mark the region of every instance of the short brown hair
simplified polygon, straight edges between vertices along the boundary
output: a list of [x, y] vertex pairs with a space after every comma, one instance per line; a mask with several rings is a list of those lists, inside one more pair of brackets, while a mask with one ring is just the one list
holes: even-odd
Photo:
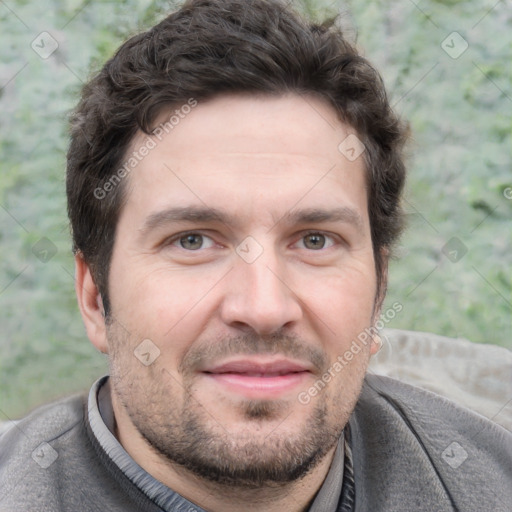
[[238, 93], [281, 95], [289, 92], [314, 94], [328, 101], [339, 114], [340, 119], [353, 127], [366, 147], [364, 154], [367, 173], [368, 207], [377, 276], [379, 286], [386, 261], [382, 249], [389, 249], [402, 231], [403, 221], [400, 198], [405, 178], [405, 168], [402, 155], [405, 138], [404, 126], [391, 110], [381, 77], [365, 58], [360, 55], [333, 20], [318, 24], [307, 21], [278, 0], [187, 0], [182, 7], [149, 30], [126, 41], [93, 79], [84, 86], [81, 99], [71, 119], [71, 140], [67, 160], [67, 198], [75, 252], [80, 252], [90, 267], [103, 300], [107, 316], [109, 312], [108, 276], [116, 229], [126, 190], [124, 181], [100, 200], [94, 192], [108, 181], [124, 159], [132, 139], [139, 130], [149, 134], [156, 117], [165, 109], [185, 104], [192, 98], [199, 101], [223, 94]]

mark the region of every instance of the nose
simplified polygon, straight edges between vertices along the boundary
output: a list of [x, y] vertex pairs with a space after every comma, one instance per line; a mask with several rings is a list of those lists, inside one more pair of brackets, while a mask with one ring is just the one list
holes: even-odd
[[229, 285], [221, 307], [221, 315], [224, 323], [239, 330], [246, 331], [251, 330], [260, 335], [268, 335], [276, 332], [283, 328], [290, 327], [303, 317], [302, 307], [285, 270], [276, 257], [270, 254], [270, 250], [265, 250], [261, 257], [250, 264], [237, 256], [234, 269], [229, 276]]

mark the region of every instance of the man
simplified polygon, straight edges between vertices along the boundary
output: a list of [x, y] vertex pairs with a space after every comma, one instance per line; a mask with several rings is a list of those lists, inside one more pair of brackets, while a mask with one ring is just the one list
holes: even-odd
[[[365, 376], [369, 359], [381, 346], [376, 325], [386, 288], [387, 260], [402, 227], [400, 200], [405, 174], [401, 153], [405, 137], [403, 126], [390, 109], [380, 77], [332, 25], [311, 25], [278, 1], [192, 0], [152, 29], [127, 41], [86, 87], [73, 118], [67, 177], [68, 202], [76, 255], [76, 286], [79, 305], [90, 341], [110, 359], [110, 376], [95, 382], [87, 398], [75, 397], [41, 408], [11, 428], [0, 439], [0, 510], [105, 511], [386, 511], [511, 510], [512, 435], [500, 427], [437, 396], [390, 379]], [[441, 454], [449, 447], [451, 457], [467, 456], [458, 466], [446, 464]]]

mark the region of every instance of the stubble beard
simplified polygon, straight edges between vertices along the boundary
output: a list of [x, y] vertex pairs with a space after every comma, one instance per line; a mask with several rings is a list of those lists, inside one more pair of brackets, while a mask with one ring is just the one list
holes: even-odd
[[[184, 378], [182, 388], [166, 369], [149, 368], [148, 378], [143, 379], [134, 371], [135, 366], [118, 351], [111, 369], [113, 389], [134, 426], [154, 452], [174, 467], [178, 465], [195, 475], [212, 483], [232, 488], [255, 489], [265, 487], [279, 487], [301, 479], [316, 467], [337, 442], [354, 407], [361, 387], [338, 401], [325, 389], [309, 405], [311, 411], [300, 429], [294, 429], [290, 433], [288, 416], [297, 405], [278, 400], [245, 400], [237, 405], [237, 414], [248, 426], [241, 431], [229, 432], [230, 425], [224, 425], [214, 417], [215, 405], [201, 404], [193, 393], [193, 379]], [[274, 430], [264, 434], [265, 426], [270, 421], [278, 423]], [[173, 390], [184, 397], [171, 404]], [[281, 344], [287, 347], [294, 342], [289, 340]]]

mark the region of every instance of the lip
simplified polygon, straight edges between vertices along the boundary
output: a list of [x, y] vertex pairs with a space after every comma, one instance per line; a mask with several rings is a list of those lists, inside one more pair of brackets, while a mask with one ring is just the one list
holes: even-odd
[[311, 367], [304, 363], [287, 359], [272, 359], [257, 357], [255, 358], [233, 359], [202, 370], [202, 374], [212, 381], [231, 392], [252, 399], [275, 399], [292, 391], [304, 383], [304, 380], [311, 376]]

